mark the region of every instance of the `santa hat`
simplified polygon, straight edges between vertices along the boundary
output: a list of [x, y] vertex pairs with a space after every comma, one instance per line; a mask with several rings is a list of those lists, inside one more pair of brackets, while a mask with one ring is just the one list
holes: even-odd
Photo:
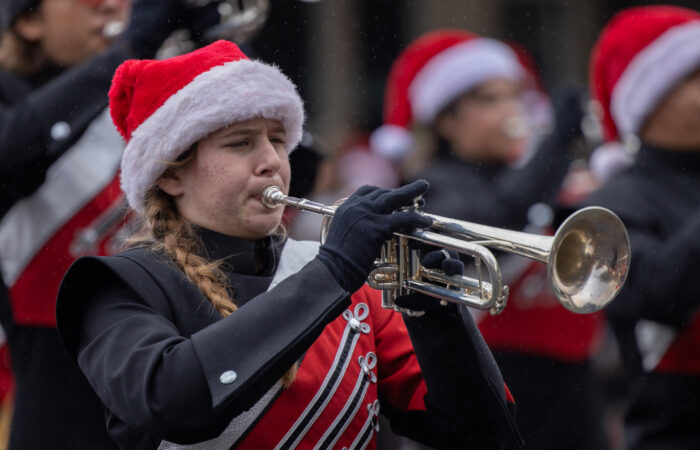
[[412, 140], [409, 129], [414, 121], [424, 124], [430, 124], [444, 108], [472, 88], [489, 79], [498, 77], [520, 81], [523, 73], [516, 55], [508, 46], [494, 39], [484, 38], [462, 30], [447, 29], [428, 33], [413, 41], [398, 57], [392, 66], [387, 82], [384, 106], [384, 124], [372, 134], [370, 144], [373, 150], [391, 159], [399, 159], [412, 147]]
[[593, 51], [590, 64], [591, 92], [603, 109], [602, 124], [606, 140], [614, 140], [632, 134], [637, 134], [646, 119], [673, 86], [700, 66], [700, 14], [688, 9], [672, 6], [645, 6], [627, 9], [617, 14], [604, 29]]
[[257, 117], [279, 120], [285, 128], [287, 152], [291, 152], [301, 140], [304, 117], [303, 105], [295, 86], [277, 67], [248, 59], [235, 44], [227, 41], [218, 41], [191, 53], [165, 60], [129, 60], [122, 64], [116, 71], [109, 94], [111, 115], [116, 126], [127, 142], [121, 165], [121, 185], [131, 207], [138, 211], [142, 209], [145, 193], [167, 168], [166, 162], [174, 161], [194, 144], [211, 133], [234, 123]]

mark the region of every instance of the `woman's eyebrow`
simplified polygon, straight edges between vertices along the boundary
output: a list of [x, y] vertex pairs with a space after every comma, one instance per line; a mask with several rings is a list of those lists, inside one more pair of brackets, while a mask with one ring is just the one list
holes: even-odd
[[284, 126], [280, 126], [271, 127], [270, 132], [275, 133], [284, 133], [286, 132]]
[[[239, 129], [231, 130], [231, 131], [221, 136], [222, 139], [225, 139], [236, 136], [247, 135], [254, 134], [260, 132], [260, 128], [241, 128]], [[276, 126], [270, 129], [269, 132], [274, 133], [285, 133], [285, 127], [281, 126]]]
[[243, 129], [239, 129], [233, 130], [221, 136], [221, 138], [227, 138], [238, 135], [245, 135], [252, 134], [258, 131], [258, 129], [252, 128], [241, 128]]

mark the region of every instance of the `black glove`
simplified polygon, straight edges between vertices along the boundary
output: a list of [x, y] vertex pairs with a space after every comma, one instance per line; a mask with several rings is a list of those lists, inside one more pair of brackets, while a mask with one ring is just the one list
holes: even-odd
[[440, 269], [447, 275], [459, 275], [463, 274], [464, 268], [464, 263], [460, 260], [457, 251], [443, 249], [432, 251], [423, 256], [420, 264], [429, 269]]
[[134, 0], [129, 25], [122, 37], [129, 47], [129, 52], [136, 58], [152, 58], [165, 40], [173, 31], [186, 27], [189, 22], [187, 10], [182, 4], [181, 0]]
[[[432, 251], [424, 255], [421, 259], [421, 265], [429, 269], [441, 269], [447, 276], [456, 275], [462, 275], [464, 271], [464, 264], [459, 258], [457, 252], [443, 249]], [[413, 293], [408, 295], [397, 297], [395, 302], [397, 306], [410, 310], [428, 312], [437, 310], [454, 311], [457, 309], [457, 305], [453, 303], [442, 304], [439, 299], [420, 293]]]
[[217, 39], [226, 39], [224, 38], [211, 38], [207, 36], [213, 28], [221, 24], [221, 15], [218, 10], [219, 6], [219, 2], [214, 2], [202, 7], [190, 8], [190, 19], [187, 27], [190, 32], [190, 38], [195, 42], [197, 46], [203, 46], [208, 44]]
[[432, 219], [412, 211], [392, 212], [403, 206], [410, 206], [414, 198], [423, 194], [430, 185], [424, 180], [419, 180], [395, 190], [382, 189], [365, 185], [359, 189], [336, 210], [325, 242], [320, 248], [317, 258], [326, 264], [340, 285], [348, 291], [353, 292], [362, 286], [373, 267], [375, 259], [379, 256], [381, 245], [390, 238], [395, 231], [407, 231], [417, 228], [426, 228], [432, 223]]

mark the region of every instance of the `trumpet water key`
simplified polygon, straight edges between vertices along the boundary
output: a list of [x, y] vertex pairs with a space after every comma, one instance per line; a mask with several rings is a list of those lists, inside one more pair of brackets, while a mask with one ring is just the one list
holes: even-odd
[[[562, 305], [573, 312], [585, 314], [600, 310], [615, 298], [625, 281], [629, 267], [630, 247], [628, 234], [620, 219], [612, 211], [599, 207], [588, 207], [577, 211], [567, 218], [552, 237], [514, 231], [462, 221], [422, 212], [418, 198], [410, 209], [433, 219], [433, 223], [428, 229], [417, 229], [407, 233], [397, 233], [382, 246], [381, 252], [368, 279], [369, 286], [382, 291], [382, 302], [384, 307], [406, 312], [395, 304], [396, 297], [415, 292], [420, 292], [438, 299], [489, 311], [493, 314], [501, 313], [507, 303], [508, 287], [504, 285], [498, 261], [490, 249], [511, 253], [547, 264], [550, 284], [554, 294]], [[439, 270], [427, 268], [421, 265], [421, 246], [417, 242], [452, 250], [474, 258], [476, 276], [448, 275]], [[337, 206], [329, 206], [285, 195], [275, 186], [269, 186], [263, 191], [262, 202], [270, 208], [284, 205], [324, 215], [321, 233], [321, 243], [325, 240], [330, 222]]]

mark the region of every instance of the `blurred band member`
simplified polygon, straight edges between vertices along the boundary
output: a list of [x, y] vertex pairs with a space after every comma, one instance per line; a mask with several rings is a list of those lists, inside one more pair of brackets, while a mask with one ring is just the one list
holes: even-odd
[[105, 432], [101, 405], [77, 367], [64, 354], [56, 330], [55, 301], [60, 279], [71, 262], [82, 253], [110, 253], [117, 229], [123, 224], [122, 198], [119, 187], [118, 169], [124, 143], [105, 112], [111, 77], [117, 66], [126, 59], [153, 55], [173, 29], [183, 25], [183, 12], [175, 1], [137, 0], [132, 9], [130, 0], [3, 0], [0, 4], [0, 170], [2, 185], [0, 192], [0, 265], [9, 293], [4, 289], [0, 305], [2, 324], [7, 334], [15, 379], [15, 401], [10, 443], [12, 449], [65, 448], [105, 449], [115, 447]]
[[[533, 83], [517, 54], [507, 44], [459, 30], [440, 30], [419, 37], [398, 56], [389, 75], [385, 100], [385, 125], [373, 135], [376, 151], [401, 155], [427, 143], [432, 146], [428, 155], [412, 171], [432, 184], [426, 196], [426, 211], [461, 220], [517, 230], [530, 226], [541, 232], [550, 224], [554, 202], [571, 160], [568, 148], [579, 131], [580, 113], [576, 97], [568, 96], [557, 102], [555, 131], [543, 136], [533, 134], [543, 120], [530, 109], [527, 85]], [[529, 449], [604, 449], [602, 425], [591, 382], [588, 363], [601, 327], [601, 315], [576, 315], [559, 305], [549, 286], [546, 267], [517, 256], [501, 255], [499, 259], [505, 278], [511, 288], [508, 306], [500, 316], [490, 316], [482, 311], [473, 311], [482, 332], [518, 399], [518, 421]], [[526, 151], [531, 151], [526, 160], [520, 161]]]
[[601, 33], [591, 58], [591, 92], [602, 105], [604, 130], [608, 141], [638, 139], [641, 143], [634, 165], [612, 178], [585, 203], [609, 207], [623, 219], [630, 234], [632, 257], [627, 282], [619, 297], [607, 310], [629, 369], [632, 383], [630, 403], [626, 418], [626, 445], [632, 450], [670, 449], [697, 449], [700, 445], [700, 398], [697, 394], [700, 387], [700, 317], [697, 312], [700, 301], [700, 249], [698, 238], [700, 231], [700, 43], [700, 13], [670, 5], [626, 9], [616, 15]]

